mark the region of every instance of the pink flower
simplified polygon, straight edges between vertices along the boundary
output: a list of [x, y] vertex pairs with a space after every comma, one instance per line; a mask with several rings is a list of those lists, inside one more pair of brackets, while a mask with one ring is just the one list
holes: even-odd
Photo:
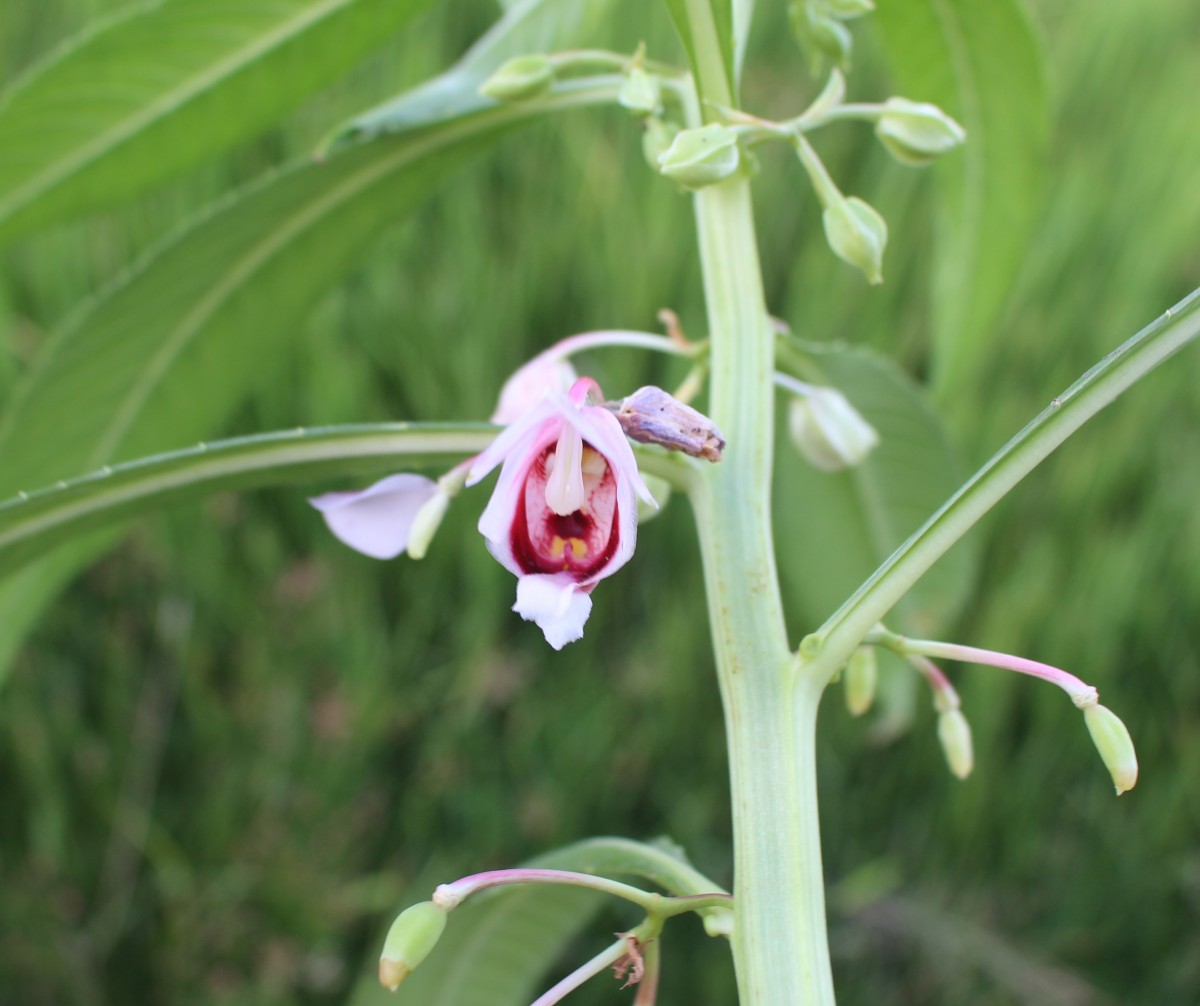
[[616, 418], [604, 408], [587, 405], [587, 394], [597, 386], [590, 378], [580, 378], [566, 394], [551, 389], [540, 402], [505, 429], [470, 465], [466, 484], [473, 485], [502, 463], [501, 474], [478, 526], [495, 558], [518, 577], [516, 612], [539, 625], [550, 645], [557, 649], [580, 638], [591, 608], [590, 592], [598, 582], [624, 565], [635, 551], [637, 522], [637, 497], [654, 502], [640, 476], [632, 450]]

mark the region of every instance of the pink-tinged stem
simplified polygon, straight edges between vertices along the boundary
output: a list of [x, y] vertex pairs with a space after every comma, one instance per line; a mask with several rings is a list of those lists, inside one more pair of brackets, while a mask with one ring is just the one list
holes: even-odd
[[1064, 690], [1078, 707], [1083, 708], [1096, 703], [1098, 699], [1097, 690], [1073, 675], [1056, 667], [1016, 656], [974, 647], [924, 640], [905, 639], [902, 644], [905, 652], [943, 659], [993, 666], [1014, 671], [1049, 681]]
[[627, 945], [625, 936], [567, 976], [537, 999], [531, 1006], [553, 1006], [588, 980], [612, 965], [626, 952]]
[[935, 705], [939, 712], [960, 708], [961, 704], [958, 694], [944, 673], [931, 661], [925, 657], [918, 654], [909, 654], [907, 659], [912, 666], [924, 677], [934, 694]]
[[473, 894], [488, 888], [521, 884], [551, 884], [577, 886], [610, 894], [632, 902], [649, 911], [657, 909], [664, 899], [661, 895], [645, 891], [607, 878], [569, 871], [546, 869], [511, 869], [485, 872], [462, 878], [452, 883], [438, 886], [433, 896], [433, 901], [449, 911]]
[[644, 956], [645, 971], [641, 980], [637, 987], [637, 992], [633, 1006], [655, 1006], [660, 975], [660, 967], [661, 957], [659, 940], [652, 940], [645, 945]]
[[694, 355], [685, 347], [665, 336], [630, 330], [602, 330], [570, 336], [556, 343], [538, 356], [549, 360], [560, 360], [590, 349], [614, 347], [640, 348], [680, 356]]

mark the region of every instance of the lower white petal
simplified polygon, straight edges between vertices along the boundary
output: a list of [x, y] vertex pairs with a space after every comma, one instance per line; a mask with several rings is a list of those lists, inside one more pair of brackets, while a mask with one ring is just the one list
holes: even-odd
[[591, 598], [571, 577], [563, 574], [533, 574], [520, 577], [517, 587], [517, 598], [513, 610], [529, 621], [533, 621], [541, 628], [548, 643], [557, 650], [582, 637], [583, 629], [592, 608]]

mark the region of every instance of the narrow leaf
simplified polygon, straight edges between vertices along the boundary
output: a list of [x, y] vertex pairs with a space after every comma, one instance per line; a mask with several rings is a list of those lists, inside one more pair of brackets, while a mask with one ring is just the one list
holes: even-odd
[[[781, 575], [809, 625], [819, 624], [961, 484], [964, 471], [942, 423], [919, 389], [891, 361], [865, 350], [843, 346], [791, 342], [781, 354], [781, 362], [798, 359], [803, 373], [840, 390], [881, 435], [881, 441], [861, 465], [836, 473], [821, 471], [800, 459], [789, 442], [780, 444], [776, 499]], [[962, 547], [942, 562], [906, 597], [900, 621], [908, 631], [933, 634], [954, 617], [968, 597], [976, 563], [975, 547]]]
[[108, 468], [74, 480], [0, 504], [0, 576], [70, 537], [149, 509], [222, 490], [247, 489], [278, 483], [393, 470], [413, 464], [445, 465], [481, 450], [493, 438], [496, 429], [487, 424], [434, 425], [397, 423], [298, 430], [216, 442]]
[[825, 645], [821, 656], [832, 668], [840, 665], [853, 647], [953, 545], [1034, 468], [1088, 420], [1160, 364], [1200, 336], [1200, 290], [1196, 291], [1099, 362], [1007, 443], [872, 575], [823, 626], [819, 633]]
[[8, 236], [69, 214], [113, 203], [264, 128], [305, 97], [336, 78], [428, 4], [428, 0], [247, 0], [233, 5], [225, 0], [171, 0], [135, 7], [122, 16], [100, 22], [12, 87], [0, 100], [0, 235]]
[[1048, 138], [1049, 103], [1041, 45], [1019, 0], [880, 0], [874, 17], [903, 97], [936, 103], [964, 125], [969, 135], [964, 149], [951, 155], [936, 167], [942, 186], [934, 276], [934, 380], [939, 394], [964, 377], [976, 343], [986, 337], [1011, 287], [1035, 223], [1041, 199], [1043, 167]]

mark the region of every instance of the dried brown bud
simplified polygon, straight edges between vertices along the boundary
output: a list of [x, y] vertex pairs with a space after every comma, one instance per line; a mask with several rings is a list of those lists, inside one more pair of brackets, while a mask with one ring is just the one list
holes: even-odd
[[703, 414], [679, 401], [658, 387], [645, 386], [619, 402], [607, 402], [603, 405], [616, 416], [626, 436], [637, 442], [658, 445], [713, 462], [720, 461], [726, 442], [712, 422]]

